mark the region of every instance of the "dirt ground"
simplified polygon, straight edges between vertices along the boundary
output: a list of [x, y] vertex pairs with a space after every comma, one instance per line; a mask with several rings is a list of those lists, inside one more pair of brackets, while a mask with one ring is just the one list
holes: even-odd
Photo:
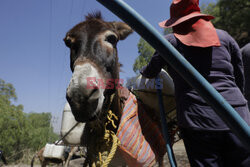
[[[180, 167], [190, 167], [186, 153], [182, 140], [180, 140], [180, 141], [174, 144], [173, 149], [177, 163], [177, 166]], [[70, 162], [70, 166], [75, 167], [82, 166], [82, 164], [84, 160], [83, 159], [79, 159]], [[30, 167], [30, 165], [20, 165], [22, 164], [16, 165], [1, 165], [0, 163], [0, 167]], [[167, 153], [164, 158], [164, 166], [166, 167], [170, 167], [170, 165], [168, 160]], [[49, 166], [52, 167], [62, 167], [58, 165], [57, 166], [53, 165], [52, 165]], [[36, 165], [33, 167], [40, 167], [40, 165]]]
[[[179, 142], [178, 140], [178, 142], [174, 144], [173, 149], [175, 156], [176, 162], [178, 167], [190, 167], [190, 166], [186, 153], [183, 142], [181, 139]], [[167, 155], [165, 155], [164, 162], [164, 166], [169, 167], [170, 167], [170, 166]]]

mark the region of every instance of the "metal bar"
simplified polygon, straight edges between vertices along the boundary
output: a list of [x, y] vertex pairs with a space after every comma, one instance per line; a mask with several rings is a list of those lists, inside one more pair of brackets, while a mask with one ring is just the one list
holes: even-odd
[[232, 107], [206, 80], [177, 50], [152, 26], [141, 16], [137, 12], [124, 2], [121, 0], [96, 0], [114, 13], [129, 25], [139, 34], [152, 46], [160, 53], [164, 60], [168, 62], [171, 66], [173, 68], [192, 86], [207, 103], [211, 105], [211, 106], [221, 118], [229, 127], [235, 135], [237, 135], [246, 147], [250, 150], [250, 128], [247, 124]]
[[[177, 165], [174, 154], [171, 144], [171, 140], [168, 134], [168, 128], [166, 119], [165, 115], [165, 111], [163, 103], [162, 93], [161, 89], [157, 89], [158, 100], [160, 109], [160, 113], [162, 129], [165, 142], [166, 142], [166, 146], [169, 162], [171, 166], [172, 167], [177, 167]], [[156, 80], [160, 78], [157, 75]]]

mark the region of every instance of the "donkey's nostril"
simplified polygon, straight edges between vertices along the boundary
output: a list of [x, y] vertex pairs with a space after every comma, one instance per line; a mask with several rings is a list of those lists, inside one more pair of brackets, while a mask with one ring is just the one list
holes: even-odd
[[98, 87], [95, 87], [90, 94], [90, 97], [96, 92], [98, 91], [97, 88]]
[[100, 91], [97, 87], [96, 89], [93, 89], [89, 95], [89, 100], [91, 100], [98, 99], [100, 95]]

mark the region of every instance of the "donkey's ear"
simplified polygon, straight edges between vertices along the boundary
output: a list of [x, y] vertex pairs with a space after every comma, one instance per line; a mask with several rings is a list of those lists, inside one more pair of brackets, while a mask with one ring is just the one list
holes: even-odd
[[129, 35], [133, 32], [132, 28], [125, 23], [121, 22], [112, 22], [112, 23], [117, 31], [121, 41], [122, 40], [123, 40]]

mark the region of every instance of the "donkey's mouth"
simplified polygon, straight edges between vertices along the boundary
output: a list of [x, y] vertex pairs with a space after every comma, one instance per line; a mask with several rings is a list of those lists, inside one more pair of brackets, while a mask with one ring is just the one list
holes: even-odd
[[97, 119], [97, 115], [99, 112], [98, 103], [98, 99], [90, 101], [91, 102], [83, 101], [82, 101], [77, 100], [82, 98], [78, 98], [76, 101], [75, 99], [73, 100], [67, 96], [66, 97], [68, 102], [71, 108], [73, 114], [76, 121], [81, 122], [88, 122], [93, 121]]
[[93, 121], [97, 119], [97, 115], [98, 113], [95, 107], [89, 105], [85, 105], [85, 107], [84, 108], [80, 107], [79, 108], [74, 105], [71, 105], [72, 112], [76, 121], [81, 122], [88, 122]]
[[77, 114], [75, 115], [73, 111], [72, 111], [76, 121], [79, 122], [85, 123], [88, 122], [94, 121], [98, 118], [97, 117], [96, 115], [91, 116], [87, 116], [79, 114]]

